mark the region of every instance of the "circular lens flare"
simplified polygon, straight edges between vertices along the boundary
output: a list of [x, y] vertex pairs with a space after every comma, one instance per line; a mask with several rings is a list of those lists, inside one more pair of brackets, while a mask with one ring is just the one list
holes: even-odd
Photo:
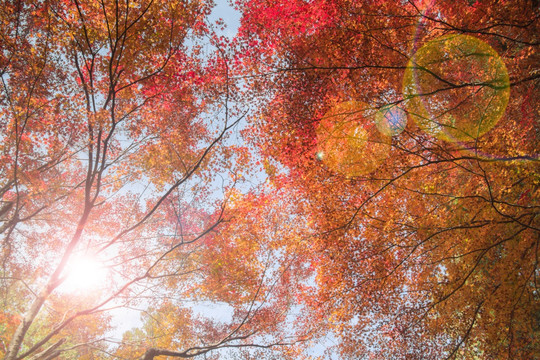
[[387, 158], [390, 148], [391, 138], [378, 131], [373, 120], [374, 110], [362, 102], [348, 101], [339, 104], [326, 113], [321, 120], [317, 129], [318, 150], [317, 154], [321, 154], [320, 159], [332, 170], [350, 177], [354, 177], [371, 173]]
[[396, 136], [400, 134], [405, 130], [407, 123], [407, 116], [404, 110], [396, 106], [390, 105], [382, 108], [376, 113], [375, 117], [375, 121], [377, 129], [382, 133], [387, 136]]
[[403, 93], [407, 103], [408, 113], [423, 131], [442, 140], [466, 142], [475, 140], [494, 127], [504, 113], [509, 100], [510, 89], [508, 72], [504, 63], [496, 51], [486, 43], [475, 37], [463, 35], [449, 35], [430, 41], [420, 48], [411, 59], [404, 74]]

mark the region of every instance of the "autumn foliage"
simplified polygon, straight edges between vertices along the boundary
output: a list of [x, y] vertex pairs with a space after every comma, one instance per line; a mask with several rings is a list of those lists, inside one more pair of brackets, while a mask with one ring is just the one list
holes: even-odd
[[[286, 314], [290, 303], [271, 307], [286, 286], [262, 286], [273, 278], [261, 270], [264, 264], [252, 263], [253, 278], [235, 286], [225, 281], [211, 254], [225, 252], [217, 234], [226, 234], [234, 215], [229, 211], [233, 189], [244, 181], [236, 174], [248, 167], [249, 155], [228, 138], [244, 114], [234, 103], [236, 84], [229, 69], [231, 58], [225, 39], [217, 35], [208, 19], [213, 3], [204, 1], [75, 1], [4, 1], [0, 7], [0, 72], [2, 79], [0, 102], [1, 143], [0, 148], [0, 204], [1, 262], [0, 353], [5, 360], [68, 358], [87, 359], [119, 357], [151, 359], [158, 356], [192, 357], [228, 347], [240, 349], [252, 344], [268, 347], [296, 342], [296, 334], [286, 339], [273, 331], [285, 316], [271, 317], [272, 311]], [[223, 321], [192, 309], [191, 303], [200, 300], [222, 305], [231, 316]], [[141, 327], [121, 335], [115, 326], [129, 327], [119, 317]], [[236, 268], [227, 266], [223, 259], [224, 277], [235, 276]], [[246, 247], [247, 260], [258, 255]], [[213, 285], [222, 281], [221, 289]]]
[[[531, 358], [540, 351], [538, 273], [538, 191], [539, 179], [538, 146], [538, 7], [535, 2], [445, 1], [409, 1], [398, 4], [392, 1], [241, 1], [244, 18], [240, 31], [247, 44], [245, 67], [259, 75], [252, 79], [253, 88], [271, 89], [271, 95], [265, 94], [263, 108], [253, 119], [254, 142], [269, 160], [288, 169], [272, 178], [276, 187], [294, 192], [303, 210], [312, 220], [310, 247], [305, 248], [317, 276], [316, 300], [306, 299], [315, 317], [340, 339], [335, 351], [348, 358]], [[383, 117], [376, 113], [393, 111], [383, 132], [392, 136], [388, 155], [382, 135], [372, 133]]]
[[[4, 1], [0, 7], [0, 355], [6, 360], [33, 359], [170, 358], [395, 359], [530, 359], [540, 352], [539, 236], [540, 132], [539, 8], [536, 1], [237, 0], [233, 4], [243, 16], [235, 39], [217, 35], [219, 26], [209, 21], [212, 1]], [[78, 265], [94, 261], [99, 269], [85, 271], [105, 277], [91, 287], [91, 277], [71, 284]], [[115, 328], [126, 314], [141, 320], [121, 334]]]

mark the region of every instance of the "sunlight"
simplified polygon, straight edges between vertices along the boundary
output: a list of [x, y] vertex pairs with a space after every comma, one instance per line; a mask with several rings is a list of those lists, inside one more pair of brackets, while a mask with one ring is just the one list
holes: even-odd
[[104, 286], [107, 278], [108, 272], [104, 264], [99, 260], [91, 256], [86, 255], [75, 257], [69, 262], [65, 269], [66, 279], [61, 287], [63, 291], [72, 293], [75, 292], [87, 292], [100, 289]]

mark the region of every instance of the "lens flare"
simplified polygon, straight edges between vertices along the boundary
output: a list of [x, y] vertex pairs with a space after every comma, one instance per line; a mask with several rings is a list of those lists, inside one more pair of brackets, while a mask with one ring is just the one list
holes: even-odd
[[400, 134], [405, 130], [407, 123], [407, 116], [404, 110], [394, 105], [390, 105], [382, 108], [376, 113], [375, 117], [375, 121], [377, 129], [382, 133], [387, 136], [396, 136]]
[[339, 104], [326, 113], [321, 120], [317, 129], [318, 149], [320, 154], [325, 154], [320, 158], [330, 169], [350, 177], [354, 177], [371, 173], [387, 158], [390, 148], [391, 138], [383, 133], [378, 131], [373, 120], [375, 111], [362, 102], [348, 101]]
[[432, 40], [420, 48], [411, 59], [405, 72], [403, 86], [404, 97], [407, 101], [408, 113], [423, 131], [442, 140], [466, 142], [475, 140], [494, 127], [504, 113], [509, 100], [510, 89], [508, 72], [504, 63], [496, 51], [490, 46], [478, 38], [462, 35], [451, 35]]

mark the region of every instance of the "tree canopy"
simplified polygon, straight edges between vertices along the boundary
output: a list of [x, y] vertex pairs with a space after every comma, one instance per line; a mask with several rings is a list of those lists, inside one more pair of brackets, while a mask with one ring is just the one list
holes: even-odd
[[[33, 359], [275, 358], [286, 359], [472, 359], [476, 358], [527, 359], [540, 353], [539, 235], [540, 135], [539, 5], [536, 1], [238, 0], [233, 4], [243, 17], [235, 38], [218, 35], [223, 22], [210, 22], [213, 1], [9, 0], [0, 5], [0, 241], [0, 355], [6, 360]], [[134, 328], [118, 333], [119, 314], [141, 315]]]

